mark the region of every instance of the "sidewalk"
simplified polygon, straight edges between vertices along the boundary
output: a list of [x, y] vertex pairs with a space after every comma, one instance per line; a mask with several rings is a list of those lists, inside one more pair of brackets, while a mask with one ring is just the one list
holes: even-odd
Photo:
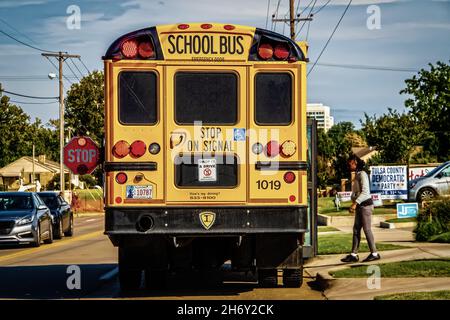
[[[329, 271], [344, 269], [352, 266], [376, 264], [422, 259], [429, 259], [450, 258], [450, 244], [430, 243], [413, 242], [414, 238], [412, 233], [412, 229], [384, 229], [373, 226], [373, 230], [374, 236], [377, 242], [386, 242], [401, 245], [408, 248], [398, 250], [380, 251], [381, 260], [368, 263], [363, 263], [345, 264], [340, 261], [344, 254], [328, 255], [321, 255], [310, 261], [305, 264], [305, 272], [311, 276], [316, 278], [320, 285], [325, 289], [324, 294], [328, 299], [349, 299], [353, 300], [368, 299], [372, 299], [376, 296], [401, 292], [424, 291], [450, 290], [450, 278], [381, 278], [381, 289], [368, 289], [367, 282], [368, 278], [343, 279], [343, 278], [336, 279], [329, 275]], [[348, 227], [339, 227], [340, 231], [349, 232], [353, 231]], [[368, 253], [361, 253], [360, 260], [364, 259]]]

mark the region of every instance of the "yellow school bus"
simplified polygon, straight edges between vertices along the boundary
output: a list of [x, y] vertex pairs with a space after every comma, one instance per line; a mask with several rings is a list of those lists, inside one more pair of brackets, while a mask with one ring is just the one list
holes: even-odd
[[195, 270], [207, 280], [212, 271], [220, 269], [226, 261], [234, 271], [253, 271], [261, 286], [277, 287], [277, 272], [282, 270], [284, 287], [299, 287], [302, 283], [302, 247], [307, 226], [306, 54], [300, 46], [285, 36], [270, 31], [248, 26], [214, 23], [184, 23], [146, 28], [123, 35], [111, 44], [104, 57], [105, 83], [105, 138], [104, 151], [105, 197], [105, 232], [119, 251], [119, 275], [121, 286], [125, 290], [139, 287], [144, 270], [146, 285], [150, 288], [163, 286], [169, 272], [186, 269]]

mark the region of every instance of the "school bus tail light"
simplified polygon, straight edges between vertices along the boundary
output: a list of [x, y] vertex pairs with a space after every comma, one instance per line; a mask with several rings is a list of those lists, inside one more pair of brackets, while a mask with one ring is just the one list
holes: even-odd
[[293, 183], [295, 181], [296, 177], [294, 172], [289, 171], [285, 173], [283, 177], [284, 181], [289, 184]]
[[287, 140], [283, 142], [280, 148], [280, 154], [284, 157], [290, 157], [295, 154], [296, 150], [296, 145], [293, 141], [289, 140]]
[[266, 146], [266, 155], [269, 157], [274, 157], [278, 155], [280, 151], [280, 147], [277, 141], [271, 140], [273, 141], [269, 141]]
[[262, 45], [261, 43], [258, 49], [258, 54], [261, 59], [266, 60], [272, 58], [274, 51], [272, 45], [271, 45], [267, 43], [263, 43]]
[[130, 155], [134, 158], [138, 158], [144, 155], [146, 151], [146, 145], [143, 141], [139, 140], [137, 140], [133, 142], [130, 147]]
[[290, 51], [286, 44], [279, 44], [275, 46], [274, 53], [275, 57], [280, 60], [285, 60], [289, 57]]
[[136, 57], [138, 52], [138, 45], [136, 41], [134, 40], [127, 40], [123, 42], [121, 46], [121, 51], [124, 57], [125, 56], [127, 58], [132, 59]]
[[153, 155], [155, 155], [159, 153], [160, 151], [160, 145], [157, 143], [151, 143], [149, 147], [149, 152]]
[[118, 184], [122, 184], [126, 183], [128, 178], [127, 179], [127, 175], [123, 172], [120, 172], [116, 175], [115, 179]]
[[138, 48], [139, 56], [145, 59], [148, 58], [153, 57], [154, 55], [154, 49], [152, 43], [148, 42], [141, 42]]
[[129, 154], [130, 152], [130, 146], [127, 142], [123, 140], [119, 140], [114, 146], [112, 151], [114, 156], [117, 158], [123, 158]]

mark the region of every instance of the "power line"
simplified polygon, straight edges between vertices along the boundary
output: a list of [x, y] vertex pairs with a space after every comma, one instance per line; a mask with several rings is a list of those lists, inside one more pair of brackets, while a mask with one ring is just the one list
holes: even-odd
[[270, 6], [270, 0], [268, 0], [268, 3], [266, 16], [265, 29], [267, 29], [268, 25], [269, 12]]
[[78, 58], [79, 60], [87, 71], [89, 75], [91, 72], [90, 71], [81, 58], [81, 57]]
[[75, 67], [80, 74], [83, 79], [84, 75], [83, 74], [75, 63], [72, 58], [69, 58], [69, 59]]
[[26, 104], [39, 105], [50, 104], [57, 103], [57, 101], [51, 102], [26, 102], [13, 100], [9, 100], [9, 102], [10, 102], [18, 104]]
[[[299, 35], [301, 31], [306, 24], [306, 22], [310, 21], [312, 16], [312, 12], [314, 9], [315, 5], [317, 1], [318, 0], [314, 0], [314, 2], [307, 16], [310, 20], [304, 20], [304, 21], [297, 33], [296, 32], [295, 38]], [[309, 6], [308, 4], [308, 7], [306, 7], [303, 11], [303, 13]]]
[[75, 73], [67, 61], [66, 59], [64, 62], [75, 77], [77, 78], [78, 82], [80, 82], [80, 80]]
[[25, 34], [20, 31], [6, 21], [1, 18], [0, 17], [0, 22], [4, 23], [6, 25], [12, 30], [16, 32], [29, 40], [34, 43], [37, 44], [36, 42]]
[[318, 13], [328, 5], [331, 1], [332, 0], [328, 0], [325, 4], [320, 7], [317, 11], [312, 14], [316, 15]]
[[2, 30], [0, 30], [0, 34], [1, 33], [10, 38], [21, 44], [36, 50], [43, 52], [54, 53], [54, 51], [52, 51], [41, 49], [37, 47], [33, 46], [18, 39], [10, 35], [4, 31]]
[[342, 68], [350, 69], [363, 70], [385, 71], [400, 72], [420, 72], [420, 70], [411, 68], [398, 68], [381, 66], [359, 65], [342, 64], [324, 63], [317, 63], [317, 66], [331, 67]]
[[[277, 7], [274, 15], [272, 16], [276, 18], [278, 17], [278, 12], [281, 0], [278, 0]], [[277, 21], [275, 20], [273, 24], [273, 31], [275, 31], [276, 27], [276, 25]]]
[[9, 91], [5, 90], [0, 88], [0, 93], [4, 92], [9, 94], [12, 95], [28, 98], [37, 99], [59, 99], [59, 97], [50, 97], [34, 96], [26, 95]]
[[[45, 56], [45, 57], [53, 66], [56, 70], [57, 71], [59, 72], [59, 69], [58, 68], [54, 63], [49, 57]], [[65, 75], [63, 75], [64, 79], [68, 81], [71, 85], [72, 84], [74, 83], [68, 79]]]
[[307, 74], [307, 76], [313, 71], [315, 66], [320, 59], [322, 55], [326, 49], [331, 40], [340, 24], [347, 12], [353, 0], [349, 0], [349, 1], [344, 11], [334, 29], [323, 48], [322, 49], [318, 57], [311, 68]]

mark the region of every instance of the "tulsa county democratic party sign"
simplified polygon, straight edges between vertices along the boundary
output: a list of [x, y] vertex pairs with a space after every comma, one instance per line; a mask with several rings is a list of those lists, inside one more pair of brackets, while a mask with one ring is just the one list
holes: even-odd
[[382, 199], [408, 199], [408, 181], [407, 177], [408, 173], [407, 166], [371, 166], [370, 169], [370, 185], [371, 193], [376, 193], [381, 194]]

